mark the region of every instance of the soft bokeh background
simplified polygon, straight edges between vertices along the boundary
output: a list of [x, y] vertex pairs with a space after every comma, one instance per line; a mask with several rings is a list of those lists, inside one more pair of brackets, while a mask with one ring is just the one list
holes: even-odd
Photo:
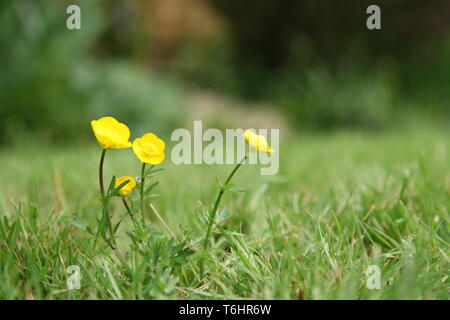
[[[382, 11], [382, 30], [369, 31], [366, 27], [366, 7], [374, 1], [240, 0], [1, 0], [0, 11], [0, 299], [132, 299], [177, 298], [187, 299], [222, 298], [241, 299], [448, 299], [448, 268], [450, 188], [450, 0], [376, 0]], [[161, 182], [148, 199], [179, 237], [185, 236], [196, 253], [181, 263], [160, 221], [148, 210], [142, 250], [130, 245], [133, 226], [119, 199], [111, 199], [110, 208], [113, 223], [121, 223], [117, 231], [118, 251], [95, 247], [86, 226], [95, 230], [102, 211], [98, 190], [98, 163], [101, 151], [91, 131], [90, 120], [111, 114], [130, 127], [133, 139], [148, 131], [156, 133], [167, 142], [166, 160], [161, 166], [166, 169], [148, 180]], [[217, 175], [222, 182], [232, 169], [231, 165], [175, 165], [170, 161], [171, 131], [181, 127], [192, 128], [193, 120], [204, 120], [204, 128], [280, 128], [280, 172], [274, 176], [260, 176], [258, 166], [244, 165], [233, 178], [233, 183], [246, 192], [226, 192], [220, 205], [220, 222], [232, 237], [215, 231], [208, 252], [200, 248], [206, 228], [202, 222], [218, 193]], [[112, 176], [139, 175], [141, 165], [130, 149], [107, 151], [104, 180], [109, 182]], [[374, 264], [382, 267], [383, 290], [368, 290], [365, 280], [366, 267]], [[82, 290], [65, 291], [68, 265], [82, 266]], [[66, 7], [75, 3], [81, 6], [81, 30], [66, 29]], [[129, 261], [122, 262], [113, 257], [120, 250]], [[137, 207], [136, 191], [128, 200]]]
[[[450, 117], [450, 3], [446, 0], [377, 1], [382, 9], [382, 30], [370, 31], [366, 29], [366, 8], [372, 1], [347, 1], [345, 5], [331, 0], [317, 2], [265, 0], [254, 1], [222, 0], [43, 1], [26, 0], [22, 1], [2, 1], [0, 5], [0, 141], [3, 145], [31, 139], [58, 145], [70, 141], [92, 141], [89, 120], [105, 115], [113, 115], [130, 126], [136, 136], [146, 129], [168, 135], [174, 128], [191, 125], [192, 119], [204, 119], [209, 125], [222, 128], [248, 126], [284, 128], [285, 132], [320, 131], [332, 132], [344, 128], [368, 130], [396, 130], [405, 123], [419, 125], [423, 122], [446, 126]], [[81, 6], [82, 29], [71, 31], [66, 28], [66, 7], [73, 2]]]

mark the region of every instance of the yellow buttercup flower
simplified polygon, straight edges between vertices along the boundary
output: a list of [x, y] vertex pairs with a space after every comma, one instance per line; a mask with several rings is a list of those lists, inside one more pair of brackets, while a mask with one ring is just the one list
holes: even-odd
[[115, 118], [111, 117], [103, 117], [98, 120], [91, 121], [91, 125], [94, 132], [96, 138], [100, 144], [103, 149], [114, 149], [129, 148], [133, 144], [129, 141], [130, 135], [130, 130], [125, 124], [118, 122]]
[[134, 178], [130, 176], [125, 176], [118, 178], [115, 182], [115, 188], [117, 188], [123, 183], [126, 181], [130, 181], [122, 187], [119, 191], [119, 193], [121, 196], [125, 196], [129, 194], [133, 190], [136, 185], [136, 182]]
[[248, 129], [244, 131], [244, 135], [246, 142], [257, 150], [260, 151], [271, 153], [273, 152], [273, 150], [271, 146], [269, 146], [265, 137], [261, 135], [258, 135], [252, 131]]
[[152, 133], [147, 133], [140, 138], [136, 138], [133, 143], [132, 147], [134, 152], [141, 162], [149, 164], [154, 165], [161, 163], [164, 159], [165, 155], [164, 156], [165, 142]]

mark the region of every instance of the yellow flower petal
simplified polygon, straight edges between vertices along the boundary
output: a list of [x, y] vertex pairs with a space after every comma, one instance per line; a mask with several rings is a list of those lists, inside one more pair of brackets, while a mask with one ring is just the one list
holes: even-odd
[[140, 138], [136, 138], [133, 143], [132, 147], [135, 154], [141, 162], [150, 164], [155, 165], [163, 162], [165, 156], [164, 153], [165, 145], [164, 141], [159, 138], [153, 133], [147, 133]]
[[257, 150], [259, 151], [271, 153], [273, 152], [273, 149], [268, 144], [266, 138], [262, 135], [258, 135], [256, 134], [252, 131], [248, 129], [244, 131], [244, 137], [246, 142]]
[[107, 149], [114, 149], [127, 148], [131, 147], [131, 142], [129, 141], [130, 135], [130, 130], [125, 124], [118, 122], [115, 118], [111, 117], [103, 117], [98, 120], [91, 121], [91, 125], [96, 138], [100, 144], [102, 148]]
[[122, 187], [119, 191], [119, 193], [121, 196], [125, 196], [129, 194], [133, 190], [136, 185], [136, 182], [134, 178], [130, 176], [125, 176], [118, 178], [115, 182], [115, 188], [117, 188], [123, 183], [126, 181], [130, 181]]

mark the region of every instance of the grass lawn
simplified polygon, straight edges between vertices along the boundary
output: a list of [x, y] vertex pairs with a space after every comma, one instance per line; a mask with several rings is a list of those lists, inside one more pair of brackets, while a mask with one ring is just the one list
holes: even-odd
[[[97, 169], [100, 151], [93, 139], [89, 146], [50, 147], [33, 144], [4, 149], [0, 153], [0, 298], [5, 299], [242, 299], [448, 299], [449, 282], [450, 134], [448, 129], [426, 127], [381, 133], [339, 132], [333, 134], [286, 137], [280, 143], [280, 173], [275, 176], [260, 176], [258, 166], [244, 165], [232, 181], [246, 192], [226, 192], [220, 208], [228, 208], [218, 217], [223, 220], [214, 231], [209, 250], [202, 250], [202, 242], [206, 228], [200, 217], [212, 206], [218, 191], [217, 175], [225, 179], [232, 166], [172, 165], [168, 154], [162, 166], [166, 169], [154, 175], [161, 182], [154, 190], [155, 197], [150, 199], [178, 238], [174, 240], [151, 211], [147, 211], [147, 225], [134, 228], [118, 197], [111, 200], [114, 223], [123, 220], [117, 231], [118, 250], [114, 250], [82, 229], [88, 226], [95, 230], [101, 211], [97, 181]], [[110, 150], [105, 163], [106, 182], [113, 174], [138, 176], [140, 165], [130, 150]], [[381, 268], [381, 290], [371, 290], [366, 287], [365, 271], [372, 264]], [[69, 265], [78, 265], [81, 273], [81, 290], [66, 290]]]

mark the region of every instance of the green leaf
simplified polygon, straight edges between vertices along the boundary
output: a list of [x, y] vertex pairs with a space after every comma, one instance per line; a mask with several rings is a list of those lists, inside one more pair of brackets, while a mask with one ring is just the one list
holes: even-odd
[[225, 232], [229, 235], [242, 237], [246, 236], [244, 234], [232, 231], [227, 231]]
[[15, 246], [16, 241], [15, 240], [18, 234], [18, 227], [19, 223], [20, 222], [16, 221], [15, 222], [11, 224], [10, 230], [8, 235], [7, 242], [9, 246]]
[[108, 188], [107, 197], [111, 197], [113, 195], [112, 191], [113, 193], [116, 178], [117, 177], [113, 176], [110, 183]]
[[86, 232], [92, 235], [94, 235], [94, 234], [91, 228], [82, 221], [79, 217], [75, 217], [74, 219], [70, 219], [70, 224], [77, 228]]
[[157, 168], [154, 166], [149, 166], [146, 170], [144, 174], [146, 178], [148, 176], [150, 176], [148, 175], [158, 172], [163, 171], [166, 169], [164, 168]]
[[209, 217], [210, 214], [209, 213], [207, 210], [202, 210], [202, 212], [200, 212], [197, 214], [200, 221], [203, 226], [207, 226], [208, 225]]
[[86, 227], [87, 227], [85, 223], [78, 218], [73, 218], [75, 219], [70, 219], [70, 224], [84, 231], [86, 231]]
[[119, 191], [126, 185], [132, 181], [129, 180], [125, 180], [127, 181], [122, 182], [118, 187], [114, 189], [114, 195], [118, 195]]
[[114, 226], [113, 231], [115, 235], [117, 231], [123, 220], [121, 220]]
[[224, 221], [232, 216], [233, 214], [232, 212], [228, 211], [229, 210], [225, 207], [219, 212], [217, 214], [215, 218], [215, 224], [218, 224]]
[[159, 183], [159, 181], [157, 181], [153, 183], [145, 190], [145, 195], [146, 195], [152, 191]]

